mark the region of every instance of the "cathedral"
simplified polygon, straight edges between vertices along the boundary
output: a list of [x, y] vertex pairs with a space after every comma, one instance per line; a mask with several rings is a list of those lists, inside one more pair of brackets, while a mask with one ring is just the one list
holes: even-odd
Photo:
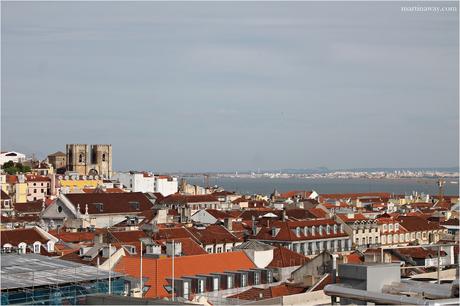
[[93, 145], [81, 144], [66, 144], [66, 167], [67, 171], [76, 172], [81, 175], [99, 175], [109, 179], [112, 174], [112, 145], [108, 144], [97, 144]]

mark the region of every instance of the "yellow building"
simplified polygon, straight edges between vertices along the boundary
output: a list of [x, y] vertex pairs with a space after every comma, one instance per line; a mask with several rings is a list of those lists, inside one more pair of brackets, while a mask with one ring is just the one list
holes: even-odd
[[24, 175], [2, 175], [1, 180], [2, 190], [9, 195], [12, 199], [14, 203], [23, 203], [27, 202], [27, 196], [28, 190]]
[[73, 192], [80, 192], [85, 188], [95, 188], [103, 184], [103, 180], [98, 178], [99, 179], [89, 179], [88, 177], [84, 176], [79, 176], [78, 178], [76, 177], [73, 179], [69, 177], [67, 179], [64, 177], [60, 178], [59, 176], [57, 179], [57, 186], [62, 190], [60, 191], [66, 193]]

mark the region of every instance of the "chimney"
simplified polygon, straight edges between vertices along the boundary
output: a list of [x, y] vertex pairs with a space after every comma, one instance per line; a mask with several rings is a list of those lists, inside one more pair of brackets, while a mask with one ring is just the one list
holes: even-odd
[[167, 241], [166, 244], [166, 252], [167, 256], [172, 256], [174, 250], [174, 256], [181, 256], [182, 252], [182, 245], [180, 241], [174, 241], [174, 247], [173, 245], [173, 241]]
[[282, 213], [282, 221], [285, 222], [286, 220], [286, 208], [283, 208]]
[[232, 231], [232, 228], [233, 218], [225, 218], [224, 221], [224, 225], [227, 229], [228, 231]]
[[255, 216], [253, 214], [252, 219], [252, 234], [255, 236], [257, 233], [257, 229], [255, 220]]

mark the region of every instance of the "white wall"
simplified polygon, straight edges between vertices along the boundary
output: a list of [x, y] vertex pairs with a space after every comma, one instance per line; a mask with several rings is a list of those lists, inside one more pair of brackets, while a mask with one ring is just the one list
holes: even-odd
[[195, 222], [206, 224], [215, 224], [217, 221], [217, 219], [210, 214], [205, 210], [202, 210], [204, 209], [198, 211], [190, 217]]
[[156, 177], [155, 180], [155, 192], [157, 192], [161, 193], [165, 197], [169, 195], [174, 194], [178, 192], [178, 183], [177, 178], [174, 177], [169, 179], [165, 178]]
[[[26, 157], [25, 154], [20, 153], [13, 151], [9, 151], [0, 154], [0, 165], [2, 165], [7, 162], [9, 161], [13, 161], [15, 163], [21, 162], [25, 161]], [[17, 156], [5, 156], [8, 154], [14, 154]]]
[[117, 173], [112, 176], [112, 178], [117, 180], [133, 192], [155, 192], [155, 179], [153, 175], [145, 178], [143, 173], [127, 173]]

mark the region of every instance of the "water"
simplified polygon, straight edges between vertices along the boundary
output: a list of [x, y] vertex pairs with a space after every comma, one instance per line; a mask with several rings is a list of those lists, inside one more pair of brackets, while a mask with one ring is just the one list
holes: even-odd
[[[292, 190], [314, 190], [320, 193], [347, 193], [370, 192], [386, 192], [398, 194], [410, 194], [414, 191], [432, 194], [438, 194], [437, 179], [341, 179], [325, 179], [289, 178], [250, 178], [210, 177], [208, 182], [212, 186], [216, 185], [221, 186], [226, 190], [235, 191], [244, 194], [271, 194], [275, 188], [280, 192]], [[446, 195], [459, 195], [459, 189], [458, 178], [453, 179], [446, 179], [445, 192]], [[187, 183], [204, 186], [204, 181], [203, 177], [186, 177]], [[452, 185], [451, 181], [458, 182]]]

